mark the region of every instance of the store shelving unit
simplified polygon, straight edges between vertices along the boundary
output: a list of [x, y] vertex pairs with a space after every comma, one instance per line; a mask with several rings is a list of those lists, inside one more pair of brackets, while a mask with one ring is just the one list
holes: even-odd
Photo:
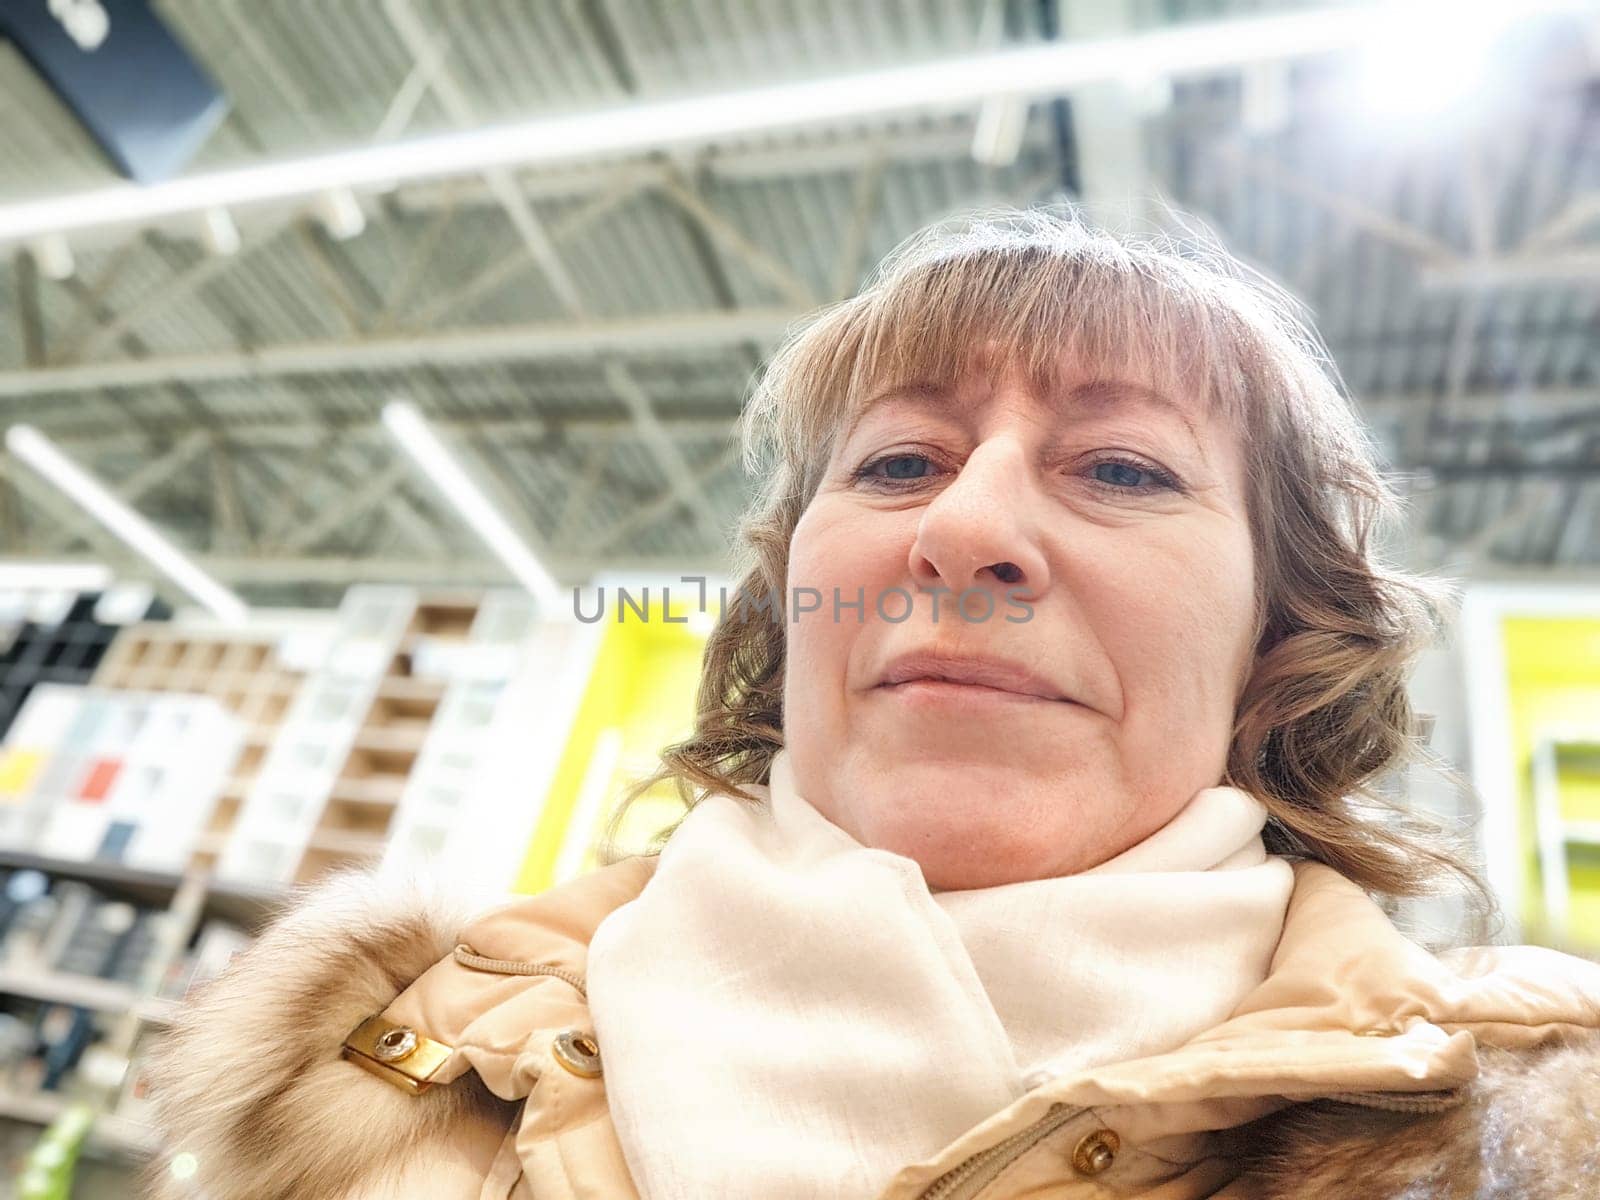
[[[150, 1127], [140, 1122], [110, 1114], [97, 1115], [89, 1141], [91, 1150], [124, 1158], [137, 1160], [154, 1153], [159, 1145], [159, 1139]], [[43, 1127], [52, 1124], [70, 1103], [67, 1099], [49, 1093], [15, 1094], [0, 1092], [0, 1119], [19, 1121]]]
[[[221, 960], [263, 921], [286, 889], [341, 866], [423, 862], [509, 887], [563, 738], [561, 714], [571, 715], [594, 653], [594, 628], [539, 620], [533, 600], [517, 589], [440, 594], [399, 587], [351, 588], [337, 613], [286, 612], [241, 629], [185, 614], [180, 620], [131, 623], [101, 649], [92, 671], [74, 686], [47, 685], [31, 693], [43, 716], [17, 726], [49, 752], [18, 757], [10, 740], [0, 744], [0, 789], [22, 803], [0, 804], [0, 872], [35, 871], [135, 905], [157, 944], [138, 967], [64, 969], [59, 959], [25, 950], [19, 960], [9, 934], [0, 953], [0, 995], [20, 1017], [93, 1013], [94, 1039], [65, 1088], [73, 1099], [88, 1099], [102, 1114], [91, 1147], [136, 1158], [150, 1152], [140, 1062], [147, 1039], [174, 1016], [183, 973], [197, 960]], [[165, 839], [106, 838], [118, 812], [116, 788], [135, 766], [182, 763], [197, 782]], [[0, 1120], [47, 1123], [69, 1102], [28, 1070], [0, 1089]], [[114, 745], [120, 766], [114, 783], [96, 763]], [[140, 845], [161, 846], [166, 857], [140, 855]], [[147, 753], [135, 744], [142, 729], [153, 740]]]
[[99, 1110], [89, 1148], [102, 1154], [138, 1160], [156, 1149], [156, 1137], [148, 1125], [127, 1113], [139, 1108], [129, 1097], [137, 1078], [136, 1051], [150, 1029], [169, 1022], [178, 1000], [162, 993], [171, 987], [176, 968], [202, 922], [216, 921], [247, 930], [260, 929], [283, 899], [281, 890], [223, 885], [201, 874], [152, 871], [114, 863], [55, 858], [23, 851], [0, 850], [0, 872], [36, 871], [54, 880], [87, 885], [106, 900], [124, 902], [159, 915], [157, 938], [134, 981], [111, 980], [54, 969], [10, 955], [0, 965], [0, 996], [96, 1013], [103, 1032], [96, 1051], [105, 1059], [135, 1062], [124, 1081], [110, 1085], [81, 1082], [68, 1091], [19, 1091], [11, 1087], [0, 1088], [0, 1119], [39, 1125], [50, 1124], [71, 1101], [86, 1101]]
[[[242, 806], [236, 830], [218, 862], [218, 873], [227, 878], [278, 883], [307, 881], [336, 866], [377, 863], [386, 852], [396, 819], [439, 711], [463, 662], [485, 663], [509, 653], [500, 626], [523, 627], [527, 613], [475, 593], [421, 595], [409, 588], [369, 586], [349, 590], [325, 657], [300, 688]], [[405, 827], [424, 830], [429, 812], [436, 816], [450, 807], [442, 792], [417, 790], [409, 810], [423, 815]], [[428, 773], [436, 786], [448, 762], [466, 768], [445, 734]]]
[[255, 781], [306, 673], [279, 653], [279, 636], [267, 630], [199, 628], [184, 624], [149, 622], [127, 627], [112, 644], [92, 678], [95, 686], [115, 690], [150, 691], [208, 696], [242, 722], [241, 745], [228, 777], [218, 791], [205, 828], [191, 851], [190, 863], [199, 870], [214, 867], [236, 824], [242, 803]]
[[1536, 829], [1545, 910], [1550, 935], [1559, 939], [1568, 937], [1571, 895], [1568, 867], [1568, 852], [1575, 847], [1600, 848], [1600, 819], [1572, 819], [1564, 813], [1562, 791], [1562, 775], [1576, 772], [1592, 777], [1600, 784], [1600, 729], [1548, 732], [1535, 744], [1531, 758]]
[[420, 678], [444, 681], [439, 701], [399, 801], [384, 860], [389, 863], [437, 861], [448, 851], [454, 832], [486, 827], [479, 822], [481, 804], [496, 802], [495, 785], [488, 775], [497, 752], [507, 746], [526, 747], [533, 724], [529, 695], [548, 694], [562, 654], [562, 636], [570, 626], [539, 622], [534, 604], [524, 592], [505, 590], [486, 593], [464, 640], [425, 633], [413, 643], [412, 663]]
[[[363, 832], [381, 839], [390, 815], [381, 803], [371, 804], [374, 767], [387, 763], [383, 751], [361, 744], [360, 736], [373, 710], [384, 711], [378, 695], [385, 676], [392, 674], [417, 607], [414, 592], [404, 588], [361, 587], [348, 591], [324, 662], [298, 690], [242, 804], [235, 830], [218, 860], [218, 873], [227, 878], [282, 883], [308, 878], [339, 862], [370, 857], [352, 836]], [[334, 817], [356, 815], [344, 828], [330, 827], [330, 810]]]

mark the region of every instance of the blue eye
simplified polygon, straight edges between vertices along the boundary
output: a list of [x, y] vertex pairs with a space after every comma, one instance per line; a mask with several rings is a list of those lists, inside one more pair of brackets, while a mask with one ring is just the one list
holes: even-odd
[[[1138, 488], [1141, 475], [1150, 474], [1140, 467], [1135, 467], [1129, 462], [1118, 462], [1116, 458], [1106, 462], [1098, 462], [1094, 468], [1094, 478], [1100, 482], [1128, 488]], [[1110, 477], [1103, 473], [1110, 471]]]
[[[1105, 459], [1091, 467], [1090, 477], [1095, 484], [1110, 493], [1139, 494], [1182, 490], [1176, 479], [1157, 467], [1144, 465], [1131, 460]], [[899, 452], [879, 457], [854, 470], [852, 476], [857, 482], [883, 490], [903, 490], [934, 475], [940, 466], [924, 454], [912, 452]]]
[[1118, 459], [1107, 459], [1093, 465], [1091, 476], [1095, 483], [1113, 492], [1134, 493], [1147, 493], [1166, 490], [1181, 490], [1177, 480], [1161, 469], [1131, 461]]
[[[855, 478], [878, 486], [916, 482], [930, 474], [934, 465], [926, 456], [913, 453], [898, 453], [881, 457], [866, 464], [854, 472]], [[885, 468], [883, 472], [878, 471], [879, 467]], [[919, 466], [928, 470], [918, 470]]]

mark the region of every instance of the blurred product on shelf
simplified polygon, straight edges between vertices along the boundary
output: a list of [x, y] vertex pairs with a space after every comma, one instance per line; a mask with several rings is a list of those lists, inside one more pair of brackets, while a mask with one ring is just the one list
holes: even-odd
[[75, 1169], [80, 1151], [94, 1124], [95, 1114], [88, 1105], [74, 1104], [65, 1107], [41, 1135], [17, 1181], [17, 1200], [69, 1200], [72, 1193]]
[[[92, 655], [50, 653], [52, 663], [75, 662], [76, 683], [30, 682], [27, 702], [0, 745], [0, 846], [63, 859], [96, 859], [163, 871], [206, 870], [224, 879], [274, 886], [306, 882], [337, 866], [470, 861], [481, 848], [489, 877], [509, 891], [527, 842], [572, 709], [558, 692], [581, 690], [597, 633], [571, 622], [538, 621], [532, 599], [516, 589], [434, 595], [403, 587], [366, 586], [351, 588], [337, 613], [288, 613], [238, 626], [195, 617], [130, 623]], [[538, 762], [528, 760], [528, 738], [536, 729], [543, 751]], [[54, 645], [89, 645], [87, 636], [62, 634]], [[9, 666], [0, 662], [0, 689], [10, 685]], [[87, 595], [61, 611], [85, 610]]]
[[204, 828], [240, 744], [241, 723], [210, 697], [135, 692], [119, 693], [95, 687], [43, 684], [34, 688], [0, 748], [0, 845], [64, 857], [122, 862], [157, 869], [181, 869]]
[[236, 919], [259, 925], [272, 897], [202, 893], [179, 878], [90, 862], [81, 864], [38, 859], [38, 865], [0, 865], [0, 1116], [42, 1123], [52, 1120], [70, 1103], [87, 1102], [97, 1114], [94, 1147], [122, 1154], [143, 1154], [150, 1142], [143, 1125], [140, 1060], [149, 1029], [167, 1021], [176, 1002], [192, 988], [217, 974], [251, 937]]
[[100, 591], [76, 592], [45, 588], [0, 588], [0, 736], [8, 730], [34, 686], [41, 683], [81, 684], [88, 681], [119, 630], [132, 622], [165, 619], [172, 610], [144, 584], [118, 584]]

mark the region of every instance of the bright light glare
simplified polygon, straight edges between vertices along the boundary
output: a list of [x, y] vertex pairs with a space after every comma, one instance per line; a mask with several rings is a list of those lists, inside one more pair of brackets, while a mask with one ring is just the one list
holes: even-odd
[[396, 441], [411, 456], [442, 495], [520, 583], [552, 614], [560, 611], [560, 590], [555, 580], [473, 482], [412, 403], [397, 400], [387, 403], [382, 414], [383, 422]]
[[47, 438], [29, 425], [13, 425], [6, 432], [6, 447], [40, 474], [217, 616], [229, 622], [245, 622], [250, 610], [239, 597], [206, 574], [148, 522], [59, 451]]
[[1371, 117], [1404, 120], [1426, 120], [1457, 109], [1472, 98], [1489, 78], [1492, 52], [1498, 39], [1523, 15], [1518, 5], [1478, 0], [1454, 0], [1449, 4], [1434, 4], [1397, 10], [1391, 20], [1384, 22], [1362, 56], [1357, 89], [1362, 107]]

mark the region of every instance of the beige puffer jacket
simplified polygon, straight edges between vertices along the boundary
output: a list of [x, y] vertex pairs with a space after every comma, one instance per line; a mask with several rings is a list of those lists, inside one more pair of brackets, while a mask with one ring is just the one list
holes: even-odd
[[[1406, 939], [1362, 890], [1323, 864], [1302, 862], [1269, 976], [1225, 1022], [1174, 1051], [1054, 1080], [998, 1112], [925, 1162], [907, 1164], [877, 1200], [1194, 1199], [1536, 1197], [1581, 1195], [1600, 1138], [1600, 964], [1538, 947], [1463, 948], [1434, 956]], [[152, 1074], [170, 1154], [195, 1154], [199, 1173], [186, 1185], [157, 1163], [150, 1194], [232, 1200], [627, 1200], [637, 1196], [607, 1112], [603, 1052], [593, 1041], [584, 991], [586, 944], [602, 918], [642, 889], [655, 862], [639, 857], [461, 923], [419, 909], [368, 875], [338, 878], [303, 900], [182, 1011]]]

